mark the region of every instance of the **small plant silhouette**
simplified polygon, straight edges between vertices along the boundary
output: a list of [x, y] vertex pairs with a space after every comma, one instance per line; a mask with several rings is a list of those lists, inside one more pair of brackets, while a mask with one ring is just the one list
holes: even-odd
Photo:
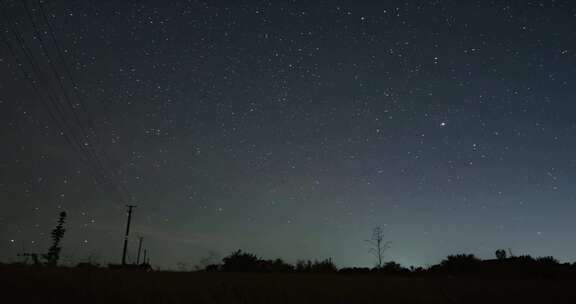
[[505, 250], [501, 249], [495, 251], [495, 255], [498, 260], [502, 260], [507, 258], [507, 254]]
[[64, 227], [67, 215], [64, 211], [59, 214], [59, 218], [57, 226], [52, 230], [51, 234], [52, 240], [52, 244], [49, 249], [47, 253], [42, 256], [46, 260], [46, 264], [50, 266], [56, 266], [60, 257], [61, 248], [60, 243], [66, 231]]

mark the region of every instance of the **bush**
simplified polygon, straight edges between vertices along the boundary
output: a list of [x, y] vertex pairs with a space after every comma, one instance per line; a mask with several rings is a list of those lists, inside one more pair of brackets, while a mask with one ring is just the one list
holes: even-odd
[[446, 258], [439, 264], [434, 266], [429, 269], [433, 272], [437, 272], [449, 274], [474, 274], [480, 271], [481, 264], [481, 260], [471, 254], [458, 254], [454, 255], [450, 255]]
[[315, 260], [315, 261], [308, 260], [304, 261], [305, 260], [299, 260], [296, 265], [295, 269], [297, 272], [308, 273], [324, 273], [337, 272], [338, 270], [336, 266], [330, 258], [320, 261]]
[[259, 259], [256, 255], [244, 252], [241, 250], [237, 250], [227, 257], [223, 258], [223, 264], [221, 270], [225, 272], [255, 272], [260, 270], [260, 266]]

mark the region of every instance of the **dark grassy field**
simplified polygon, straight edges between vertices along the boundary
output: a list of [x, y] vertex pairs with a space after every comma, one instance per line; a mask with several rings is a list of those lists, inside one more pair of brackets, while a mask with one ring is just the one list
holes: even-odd
[[11, 300], [3, 303], [208, 303], [576, 303], [575, 290], [576, 280], [543, 279], [515, 280], [432, 277], [393, 277], [380, 275], [264, 274], [220, 273], [142, 272], [137, 271], [60, 269], [6, 267], [0, 270], [0, 287], [2, 291], [2, 299]]

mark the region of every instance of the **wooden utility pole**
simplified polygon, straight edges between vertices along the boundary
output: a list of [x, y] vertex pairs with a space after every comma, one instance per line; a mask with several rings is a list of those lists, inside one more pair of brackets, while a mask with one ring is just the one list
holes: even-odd
[[128, 241], [130, 229], [131, 220], [133, 209], [137, 206], [133, 205], [127, 205], [128, 210], [128, 214], [126, 230], [124, 238], [124, 243], [122, 257], [122, 266], [126, 265], [126, 258]]
[[139, 265], [140, 265], [140, 259], [142, 247], [143, 236], [142, 238], [140, 235], [139, 239], [139, 243], [137, 257], [136, 264]]

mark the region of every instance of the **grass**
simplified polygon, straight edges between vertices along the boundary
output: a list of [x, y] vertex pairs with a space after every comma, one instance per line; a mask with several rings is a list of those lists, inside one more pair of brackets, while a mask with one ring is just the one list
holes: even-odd
[[146, 272], [115, 270], [86, 270], [61, 268], [53, 269], [44, 268], [2, 267], [0, 271], [0, 287], [3, 299], [12, 299], [22, 303], [201, 303], [205, 304], [220, 303], [328, 303], [332, 304], [349, 303], [553, 303], [569, 303], [575, 296], [571, 290], [576, 281], [548, 279], [512, 280], [430, 277], [393, 277], [378, 275], [267, 274], [223, 273]]

